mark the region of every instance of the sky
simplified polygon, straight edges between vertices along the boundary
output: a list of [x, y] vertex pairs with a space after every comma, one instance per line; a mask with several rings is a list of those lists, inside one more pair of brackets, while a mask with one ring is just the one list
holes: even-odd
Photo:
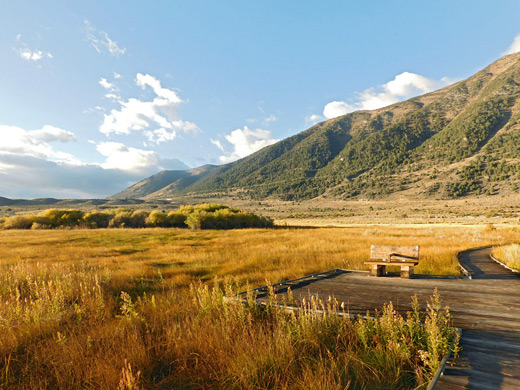
[[60, 198], [105, 198], [163, 169], [187, 169], [206, 164], [229, 163], [306, 129], [316, 123], [357, 110], [378, 108], [446, 86], [468, 77], [504, 55], [520, 51], [520, 1], [440, 0], [433, 2], [411, 0], [335, 1], [225, 1], [188, 0], [184, 1], [16, 1], [0, 0], [0, 168], [0, 196], [15, 198], [55, 197]]

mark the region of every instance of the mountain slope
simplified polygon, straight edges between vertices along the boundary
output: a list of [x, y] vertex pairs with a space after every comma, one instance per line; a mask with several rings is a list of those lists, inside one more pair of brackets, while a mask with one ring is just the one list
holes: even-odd
[[148, 196], [157, 192], [157, 196], [161, 196], [163, 192], [167, 193], [184, 189], [199, 180], [211, 171], [217, 167], [209, 164], [200, 167], [188, 170], [168, 170], [162, 171], [143, 180], [135, 184], [121, 192], [112, 196], [112, 198], [120, 199], [131, 198], [140, 198]]
[[[404, 196], [451, 197], [474, 194], [516, 191], [520, 185], [519, 169], [520, 149], [520, 53], [502, 58], [468, 79], [434, 92], [376, 110], [355, 112], [317, 124], [309, 129], [265, 148], [241, 160], [215, 168], [193, 182], [144, 191], [123, 192], [158, 198], [189, 193], [201, 194], [215, 192], [242, 191], [254, 198], [276, 197], [288, 200], [326, 196], [340, 198], [385, 196], [394, 193], [400, 193]], [[165, 182], [158, 179], [156, 187]]]

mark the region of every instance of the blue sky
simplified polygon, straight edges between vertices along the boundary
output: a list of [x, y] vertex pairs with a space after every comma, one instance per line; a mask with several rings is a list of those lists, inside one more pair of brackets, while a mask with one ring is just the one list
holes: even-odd
[[505, 54], [520, 50], [520, 1], [357, 1], [86, 1], [41, 1], [3, 1], [0, 25], [2, 61], [0, 75], [0, 197], [107, 197], [162, 169], [178, 169], [233, 161], [272, 143], [310, 127], [313, 123], [359, 109], [372, 109], [433, 90], [469, 76]]

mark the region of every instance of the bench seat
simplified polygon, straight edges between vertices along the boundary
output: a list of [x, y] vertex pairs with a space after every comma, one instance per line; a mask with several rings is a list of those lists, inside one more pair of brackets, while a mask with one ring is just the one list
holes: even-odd
[[387, 275], [386, 266], [400, 266], [400, 273], [402, 278], [413, 278], [414, 272], [414, 268], [419, 262], [419, 246], [384, 246], [372, 245], [371, 247], [370, 260], [363, 263], [369, 266], [371, 276], [383, 276]]

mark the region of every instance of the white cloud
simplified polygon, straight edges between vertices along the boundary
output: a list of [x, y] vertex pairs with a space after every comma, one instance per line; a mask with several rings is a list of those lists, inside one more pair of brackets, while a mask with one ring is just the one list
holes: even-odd
[[116, 72], [114, 72], [113, 75], [115, 79], [121, 79], [122, 77], [122, 75]]
[[44, 57], [48, 58], [52, 58], [52, 55], [49, 53], [45, 53], [40, 50], [32, 50], [25, 48], [27, 49], [22, 49], [19, 51], [20, 55], [20, 57], [26, 60], [37, 61], [43, 59]]
[[315, 124], [323, 120], [324, 118], [320, 115], [314, 114], [308, 115], [310, 116], [305, 117], [305, 121], [307, 125], [310, 124], [314, 125]]
[[356, 107], [343, 101], [334, 101], [327, 104], [324, 108], [323, 112], [323, 116], [328, 119], [343, 115], [356, 110]]
[[115, 85], [109, 82], [108, 81], [106, 78], [101, 78], [98, 83], [104, 88], [108, 90], [112, 91], [116, 89]]
[[[270, 131], [261, 129], [252, 130], [246, 126], [242, 129], [236, 129], [224, 137], [233, 147], [233, 151], [224, 156], [220, 156], [219, 159], [222, 163], [228, 163], [244, 157], [253, 153], [267, 146], [278, 142], [278, 139], [273, 139]], [[220, 141], [211, 140], [219, 149], [224, 150]]]
[[518, 34], [514, 39], [511, 45], [510, 46], [503, 54], [504, 55], [514, 54], [515, 53], [520, 52], [520, 34]]
[[107, 90], [107, 93], [103, 96], [106, 98], [113, 101], [117, 101], [121, 98], [119, 94], [119, 89], [115, 84], [110, 82], [105, 78], [101, 78], [98, 82], [103, 88]]
[[217, 146], [217, 147], [220, 151], [224, 152], [225, 150], [220, 140], [211, 139], [210, 137], [210, 142], [216, 146]]
[[71, 132], [49, 125], [45, 125], [39, 130], [34, 130], [29, 132], [30, 135], [35, 138], [45, 142], [52, 142], [56, 141], [65, 142], [72, 142], [76, 141], [75, 135]]
[[176, 137], [178, 131], [185, 132], [196, 132], [200, 129], [192, 122], [184, 121], [178, 117], [177, 110], [179, 106], [183, 101], [178, 95], [176, 91], [162, 87], [160, 81], [154, 77], [147, 74], [137, 73], [135, 83], [143, 89], [148, 87], [152, 89], [156, 96], [152, 101], [145, 101], [135, 98], [131, 98], [127, 101], [118, 101], [122, 108], [111, 110], [109, 114], [104, 114], [104, 122], [100, 127], [100, 131], [107, 136], [113, 133], [118, 134], [129, 134], [134, 131], [143, 131], [150, 142], [159, 143], [170, 141]]
[[447, 78], [439, 80], [433, 80], [418, 74], [407, 72], [403, 72], [390, 81], [380, 86], [367, 89], [358, 94], [357, 100], [351, 103], [343, 101], [334, 101], [327, 104], [324, 108], [323, 115], [328, 119], [343, 115], [358, 110], [371, 110], [387, 106], [411, 97], [430, 92], [434, 90], [450, 84], [455, 81]]
[[19, 55], [24, 60], [37, 62], [45, 58], [48, 59], [52, 59], [53, 57], [51, 53], [42, 51], [43, 50], [29, 48], [21, 39], [21, 34], [18, 34], [16, 38], [20, 45], [21, 46], [15, 49], [15, 50]]
[[117, 43], [110, 38], [106, 32], [98, 30], [90, 24], [89, 20], [85, 20], [84, 23], [86, 27], [87, 35], [87, 39], [91, 45], [98, 53], [102, 53], [106, 50], [112, 55], [116, 57], [122, 55], [126, 52], [126, 48], [120, 48]]
[[105, 169], [116, 169], [128, 171], [145, 171], [152, 167], [156, 167], [159, 163], [159, 156], [153, 151], [148, 151], [131, 147], [128, 147], [121, 143], [113, 142], [103, 142], [96, 145], [96, 148], [99, 153], [106, 157], [106, 161], [100, 164], [101, 167]]
[[16, 155], [29, 156], [48, 160], [63, 163], [68, 163], [76, 165], [80, 162], [71, 155], [63, 152], [56, 151], [49, 143], [54, 142], [74, 142], [76, 139], [73, 133], [59, 128], [48, 125], [42, 127], [41, 129], [29, 131], [15, 126], [0, 125], [0, 132], [2, 139], [0, 146], [0, 155]]

